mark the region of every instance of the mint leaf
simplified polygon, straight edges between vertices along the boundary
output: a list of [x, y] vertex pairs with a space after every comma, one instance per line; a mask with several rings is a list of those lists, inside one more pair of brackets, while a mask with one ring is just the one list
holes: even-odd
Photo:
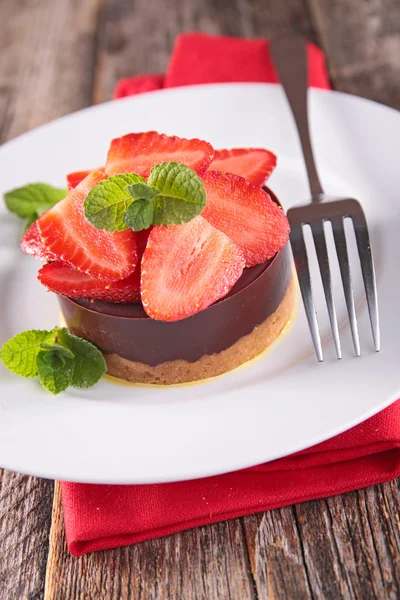
[[135, 199], [153, 200], [159, 193], [159, 190], [144, 183], [135, 183], [137, 184], [126, 185], [126, 189], [131, 196]]
[[[42, 343], [41, 346], [41, 350], [55, 351], [68, 358], [68, 357], [73, 359], [74, 355], [72, 351], [67, 348], [56, 342], [54, 343]], [[55, 338], [58, 339], [58, 332], [59, 332], [58, 328], [54, 328], [57, 329]]]
[[66, 348], [57, 344], [51, 345], [42, 343], [42, 347], [47, 346], [39, 352], [37, 356], [37, 365], [40, 381], [43, 387], [55, 395], [65, 390], [72, 383], [74, 371], [74, 354]]
[[128, 228], [124, 223], [124, 216], [127, 209], [134, 200], [130, 193], [126, 189], [128, 185], [137, 184], [146, 184], [146, 181], [141, 177], [132, 173], [127, 173], [114, 176], [104, 180], [91, 189], [84, 202], [85, 217], [95, 228], [110, 231], [121, 231]]
[[42, 343], [49, 343], [55, 339], [55, 331], [29, 330], [18, 334], [6, 342], [0, 350], [0, 357], [6, 367], [11, 371], [19, 375], [26, 377], [34, 377], [38, 374], [38, 369], [36, 360], [38, 355], [42, 348]]
[[80, 388], [86, 388], [90, 387], [96, 383], [106, 371], [106, 364], [103, 355], [97, 347], [89, 342], [70, 333], [66, 328], [58, 330], [57, 335], [59, 343], [72, 352], [75, 356], [74, 363], [74, 369], [72, 381], [70, 385]]
[[114, 176], [102, 181], [90, 191], [84, 203], [86, 219], [96, 228], [111, 231], [121, 231], [130, 227], [135, 231], [140, 231], [153, 225], [169, 225], [190, 221], [202, 211], [206, 203], [206, 195], [203, 183], [194, 171], [185, 165], [174, 162], [164, 162], [152, 168], [147, 182], [141, 177], [133, 173], [127, 173]]
[[39, 375], [40, 382], [47, 390], [54, 394], [58, 394], [71, 385], [77, 387], [86, 388], [94, 385], [106, 371], [106, 364], [103, 356], [96, 346], [87, 341], [72, 334], [65, 328], [60, 329], [56, 326], [52, 331], [30, 330], [19, 334], [6, 342], [0, 350], [0, 357], [6, 367], [15, 373], [27, 377], [32, 377]]
[[22, 218], [33, 218], [34, 215], [38, 216], [53, 206], [61, 200], [68, 194], [68, 190], [61, 188], [56, 188], [50, 185], [43, 183], [35, 183], [11, 190], [4, 195], [5, 204], [10, 211]]
[[154, 211], [153, 224], [158, 225], [164, 225], [177, 224], [189, 221], [199, 214], [200, 214], [206, 204], [206, 195], [203, 182], [194, 171], [185, 165], [174, 162], [164, 162], [152, 168], [147, 184], [160, 190], [160, 194], [153, 200]]
[[146, 229], [150, 227], [153, 221], [153, 217], [154, 211], [153, 204], [150, 200], [140, 199], [134, 201], [128, 208], [124, 218], [124, 223], [135, 231], [139, 231]]

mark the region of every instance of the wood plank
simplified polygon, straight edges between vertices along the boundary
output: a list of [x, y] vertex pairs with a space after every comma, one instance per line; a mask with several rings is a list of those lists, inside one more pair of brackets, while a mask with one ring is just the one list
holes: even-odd
[[244, 521], [252, 572], [259, 598], [300, 599], [312, 598], [317, 600], [356, 599], [370, 599], [379, 600], [399, 598], [400, 568], [399, 552], [400, 546], [400, 480], [324, 500], [304, 503], [291, 508], [286, 508], [248, 517]]
[[0, 470], [0, 597], [5, 599], [41, 598], [43, 594], [45, 573], [48, 548], [48, 538], [50, 527], [51, 507], [53, 488], [53, 482]]
[[67, 552], [62, 514], [60, 486], [56, 484], [54, 499], [53, 515], [46, 580], [45, 600], [78, 600], [82, 598], [100, 598], [110, 600], [126, 600], [156, 598], [160, 600], [202, 600], [216, 600], [234, 598], [242, 600], [253, 600], [255, 596], [251, 574], [247, 562], [243, 530], [240, 519], [192, 530], [161, 539], [149, 541], [125, 548], [93, 553], [79, 558], [73, 557]]
[[315, 28], [319, 31], [319, 41], [328, 56], [330, 74], [335, 88], [378, 101], [400, 109], [400, 13], [398, 0], [371, 0], [367, 2], [348, 0], [307, 0]]
[[[60, 0], [28, 2], [21, 0], [0, 2], [0, 129], [0, 143], [34, 127], [91, 103], [92, 80], [95, 40], [95, 26], [98, 8], [97, 1]], [[53, 490], [53, 482], [0, 470], [0, 597], [8, 600], [43, 597]]]
[[293, 509], [288, 507], [243, 518], [249, 552], [250, 564], [259, 598], [270, 598], [282, 600], [295, 598], [307, 600], [312, 598], [302, 546]]
[[160, 73], [165, 71], [176, 35], [181, 32], [200, 31], [205, 33], [257, 37], [267, 37], [293, 32], [303, 33], [311, 39], [315, 38], [303, 0], [286, 0], [282, 3], [271, 0], [201, 0], [169, 0], [162, 10], [159, 3], [146, 0], [136, 0], [134, 4], [129, 0], [104, 0], [101, 23], [99, 31], [99, 51], [95, 81], [94, 101], [99, 102], [111, 99], [115, 84], [119, 79], [143, 73]]
[[92, 89], [92, 75], [95, 57], [95, 34], [98, 11], [98, 0], [60, 0], [29, 2], [22, 0], [0, 3], [0, 22], [1, 26], [0, 51], [2, 58], [0, 65], [0, 120], [4, 141], [32, 128], [90, 104]]
[[400, 597], [399, 524], [399, 483], [393, 482], [321, 501], [301, 504], [295, 508], [311, 586], [313, 598], [324, 600], [338, 598], [372, 598], [378, 600], [386, 598], [394, 599]]

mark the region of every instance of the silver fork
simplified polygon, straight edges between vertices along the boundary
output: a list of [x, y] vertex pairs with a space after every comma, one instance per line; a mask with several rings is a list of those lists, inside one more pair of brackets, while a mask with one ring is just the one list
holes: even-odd
[[356, 199], [331, 197], [324, 194], [317, 172], [313, 154], [309, 131], [307, 105], [307, 81], [308, 77], [306, 40], [299, 35], [275, 40], [271, 43], [270, 52], [295, 120], [307, 171], [311, 196], [311, 203], [289, 209], [287, 215], [291, 228], [290, 241], [305, 310], [316, 354], [319, 361], [323, 361], [322, 347], [311, 283], [308, 259], [304, 236], [304, 225], [310, 226], [319, 266], [337, 357], [342, 359], [342, 354], [336, 313], [333, 295], [331, 271], [329, 263], [324, 225], [325, 221], [331, 223], [356, 357], [361, 355], [360, 345], [346, 238], [343, 219], [350, 219], [353, 223], [370, 318], [375, 350], [380, 351], [380, 337], [376, 281], [369, 236], [365, 215], [360, 203]]

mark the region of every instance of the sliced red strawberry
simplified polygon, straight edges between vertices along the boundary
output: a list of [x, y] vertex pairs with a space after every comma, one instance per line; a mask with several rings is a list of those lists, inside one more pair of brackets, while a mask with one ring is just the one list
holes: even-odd
[[197, 139], [187, 139], [161, 134], [154, 131], [128, 134], [112, 141], [108, 154], [105, 170], [109, 176], [127, 172], [132, 172], [147, 178], [152, 167], [165, 161], [182, 163], [193, 169], [199, 174], [204, 173], [212, 161], [214, 152], [212, 146], [207, 142]]
[[41, 239], [37, 223], [35, 220], [30, 227], [26, 231], [22, 237], [20, 243], [20, 247], [26, 254], [31, 255], [40, 260], [47, 261], [55, 260], [54, 254], [48, 250], [46, 248]]
[[147, 229], [143, 230], [137, 232], [137, 243], [138, 259], [138, 263], [140, 262], [146, 247], [148, 239], [150, 233], [152, 228]]
[[[89, 170], [78, 171], [67, 174], [66, 178], [68, 190], [72, 190], [73, 189], [84, 179], [91, 173], [95, 170], [93, 169]], [[94, 169], [97, 170], [103, 170], [100, 168], [98, 169]]]
[[245, 260], [240, 249], [224, 234], [212, 226], [200, 216], [198, 216], [190, 222], [174, 226], [153, 227], [142, 260], [141, 287], [142, 303], [147, 314], [154, 319], [166, 321], [176, 321], [190, 316], [206, 308], [219, 299], [225, 296], [242, 274]]
[[265, 191], [239, 176], [215, 171], [208, 171], [203, 177], [207, 197], [205, 207], [201, 214], [206, 219], [215, 227], [222, 231], [240, 247], [244, 254], [247, 266], [252, 266], [264, 262], [287, 244], [290, 229], [287, 218], [283, 211], [270, 197]]
[[262, 185], [268, 178], [276, 166], [277, 160], [276, 155], [266, 149], [250, 148], [234, 148], [232, 149], [215, 150], [214, 158], [209, 168], [212, 170], [231, 173], [242, 176], [256, 185]]
[[134, 303], [140, 301], [140, 270], [137, 268], [133, 274], [125, 279], [109, 283], [100, 280], [92, 277], [62, 262], [55, 262], [44, 265], [38, 272], [38, 278], [40, 282], [50, 290], [58, 294], [74, 298], [87, 298], [101, 300], [114, 303]]
[[69, 192], [68, 196], [40, 217], [37, 222], [41, 238], [47, 249], [54, 254], [57, 258], [94, 277], [106, 280], [108, 282], [126, 278], [134, 272], [137, 261], [137, 248], [136, 235], [131, 229], [119, 232], [110, 232], [103, 230], [98, 230], [87, 221], [84, 215], [84, 201], [90, 189], [106, 177], [102, 171], [95, 171], [89, 175], [74, 189]]

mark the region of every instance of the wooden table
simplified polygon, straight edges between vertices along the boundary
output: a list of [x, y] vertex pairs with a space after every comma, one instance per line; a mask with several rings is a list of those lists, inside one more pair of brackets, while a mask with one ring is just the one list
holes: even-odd
[[[400, 486], [398, 481], [320, 501], [310, 502], [209, 526], [129, 547], [93, 554], [77, 559], [69, 556], [65, 544], [59, 487], [54, 482], [0, 470], [0, 600], [133, 599], [322, 599], [400, 599]], [[0, 139], [1, 143], [41, 124], [91, 104], [110, 99], [115, 82], [121, 77], [144, 72], [163, 72], [177, 32], [194, 30], [252, 37], [265, 37], [299, 31], [320, 45], [326, 53], [333, 88], [367, 97], [400, 108], [400, 6], [398, 0], [162, 0], [0, 0]]]

